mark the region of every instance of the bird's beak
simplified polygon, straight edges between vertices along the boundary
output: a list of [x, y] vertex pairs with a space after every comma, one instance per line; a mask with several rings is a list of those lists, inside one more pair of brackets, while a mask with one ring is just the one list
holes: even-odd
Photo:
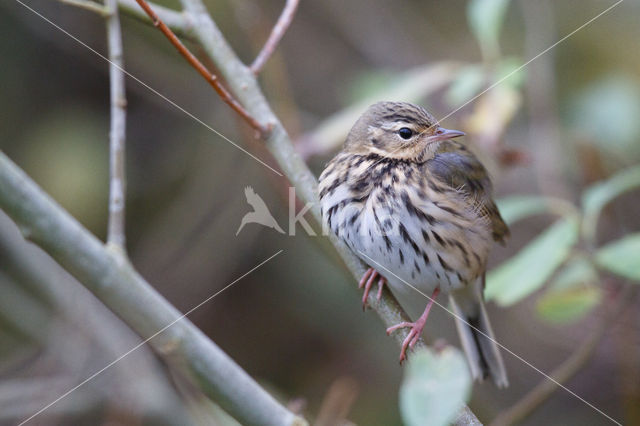
[[442, 128], [443, 127], [438, 127], [435, 131], [432, 136], [427, 137], [427, 142], [433, 142], [446, 140], [454, 138], [465, 135], [465, 133], [461, 131]]

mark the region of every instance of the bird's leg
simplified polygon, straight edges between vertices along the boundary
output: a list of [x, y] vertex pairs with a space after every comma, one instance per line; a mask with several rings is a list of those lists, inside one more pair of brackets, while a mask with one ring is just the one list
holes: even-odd
[[377, 300], [379, 301], [381, 297], [382, 293], [382, 288], [386, 282], [385, 278], [380, 275], [374, 268], [369, 268], [363, 275], [359, 283], [359, 288], [364, 288], [364, 292], [362, 301], [363, 305], [363, 311], [366, 307], [367, 301], [368, 296], [376, 278], [379, 277], [378, 285], [378, 289]]
[[420, 337], [425, 326], [428, 315], [435, 299], [439, 293], [439, 288], [437, 287], [433, 292], [424, 312], [416, 322], [403, 322], [394, 326], [389, 327], [386, 331], [389, 336], [394, 331], [403, 328], [412, 328], [403, 342], [399, 360], [401, 364], [406, 358], [406, 352], [407, 348], [412, 349]]

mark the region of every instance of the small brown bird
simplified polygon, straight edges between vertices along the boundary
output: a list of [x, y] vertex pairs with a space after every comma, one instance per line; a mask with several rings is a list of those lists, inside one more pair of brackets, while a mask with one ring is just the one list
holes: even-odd
[[[349, 246], [370, 268], [361, 279], [360, 286], [365, 288], [363, 303], [377, 278], [379, 287], [378, 298], [383, 284], [387, 283], [400, 300], [415, 300], [418, 295], [407, 283], [434, 299], [440, 291], [448, 293], [456, 317], [456, 325], [474, 378], [480, 379], [490, 376], [499, 388], [507, 386], [508, 382], [502, 358], [495, 342], [482, 298], [487, 260], [492, 240], [503, 243], [510, 233], [492, 198], [492, 186], [487, 171], [475, 156], [462, 144], [453, 140], [465, 133], [440, 127], [434, 117], [421, 107], [408, 103], [382, 102], [373, 105], [359, 118], [349, 133], [343, 149], [327, 166], [320, 177], [319, 192], [322, 216], [326, 226]], [[413, 323], [402, 323], [388, 329], [388, 334], [399, 328], [412, 328], [401, 349], [400, 362], [405, 359], [407, 349], [413, 347], [422, 332], [433, 300], [429, 300], [421, 317]]]

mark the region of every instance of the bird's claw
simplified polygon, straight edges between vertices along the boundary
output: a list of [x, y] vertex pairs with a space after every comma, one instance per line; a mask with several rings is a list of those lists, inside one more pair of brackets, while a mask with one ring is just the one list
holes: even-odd
[[380, 301], [382, 294], [383, 287], [386, 282], [385, 278], [380, 275], [375, 269], [369, 268], [364, 274], [359, 283], [359, 288], [364, 288], [364, 292], [362, 300], [363, 310], [365, 310], [367, 305], [367, 299], [374, 282], [377, 277], [379, 277], [378, 284], [377, 300]]
[[387, 328], [386, 332], [389, 336], [392, 332], [402, 328], [411, 328], [407, 336], [403, 341], [399, 361], [401, 364], [407, 357], [406, 353], [407, 349], [412, 349], [420, 338], [424, 325], [419, 322], [403, 322], [388, 328]]

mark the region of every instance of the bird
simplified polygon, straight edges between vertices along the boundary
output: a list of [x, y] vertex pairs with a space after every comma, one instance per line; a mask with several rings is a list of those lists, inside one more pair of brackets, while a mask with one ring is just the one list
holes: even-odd
[[274, 229], [283, 234], [284, 232], [270, 212], [266, 205], [260, 196], [258, 196], [250, 185], [245, 188], [245, 196], [248, 204], [253, 207], [254, 211], [245, 214], [241, 221], [241, 223], [236, 233], [236, 237], [243, 227], [248, 223], [257, 223]]
[[358, 284], [364, 289], [363, 309], [373, 284], [378, 281], [378, 301], [384, 284], [401, 300], [416, 300], [416, 289], [425, 295], [431, 295], [422, 315], [414, 322], [404, 322], [387, 329], [388, 335], [402, 328], [410, 328], [400, 353], [401, 364], [420, 337], [434, 300], [440, 292], [448, 294], [461, 341], [473, 379], [482, 380], [490, 376], [498, 387], [508, 387], [507, 373], [488, 318], [482, 295], [488, 258], [493, 240], [504, 245], [510, 233], [492, 197], [492, 185], [488, 172], [468, 147], [454, 139], [466, 135], [461, 131], [446, 129], [423, 107], [405, 102], [379, 102], [369, 107], [355, 123], [349, 132], [342, 150], [328, 163], [319, 178], [318, 192], [323, 225], [339, 238], [369, 267]]

